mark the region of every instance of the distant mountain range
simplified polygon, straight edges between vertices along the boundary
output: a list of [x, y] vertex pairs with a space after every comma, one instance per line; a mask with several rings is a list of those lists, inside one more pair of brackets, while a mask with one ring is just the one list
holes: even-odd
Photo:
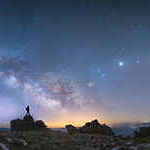
[[134, 129], [133, 129], [129, 127], [121, 127], [119, 128], [113, 128], [114, 133], [117, 135], [130, 136], [134, 136]]
[[143, 123], [135, 124], [135, 127], [139, 128], [140, 127], [150, 127], [150, 122], [145, 122], [147, 123]]
[[134, 131], [137, 130], [137, 132], [139, 128], [142, 127], [150, 127], [150, 122], [145, 122], [147, 123], [127, 123], [117, 124], [112, 127], [114, 132], [115, 132], [116, 135], [133, 136], [134, 135]]
[[0, 128], [0, 131], [10, 131], [10, 128]]

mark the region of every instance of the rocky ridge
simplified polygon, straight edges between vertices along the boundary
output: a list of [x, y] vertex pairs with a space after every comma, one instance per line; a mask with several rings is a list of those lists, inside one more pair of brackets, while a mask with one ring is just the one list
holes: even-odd
[[108, 126], [104, 124], [103, 125], [98, 122], [98, 120], [94, 120], [90, 122], [87, 122], [84, 126], [77, 128], [72, 125], [66, 125], [66, 128], [69, 134], [81, 133], [90, 134], [98, 134], [111, 136], [114, 135], [114, 134], [111, 128]]
[[146, 150], [150, 149], [150, 139], [149, 137], [141, 139], [137, 138], [136, 139], [132, 138], [126, 138], [114, 136], [110, 136], [94, 134], [83, 134], [79, 133], [71, 135], [63, 132], [57, 131], [53, 131], [49, 129], [41, 129], [43, 130], [35, 131], [29, 131], [19, 132], [15, 135], [9, 132], [1, 132], [0, 135], [0, 150]]

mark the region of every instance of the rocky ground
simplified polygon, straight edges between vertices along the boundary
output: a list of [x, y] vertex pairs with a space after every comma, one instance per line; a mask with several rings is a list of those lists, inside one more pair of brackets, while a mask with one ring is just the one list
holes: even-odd
[[45, 130], [37, 131], [33, 131], [23, 132], [15, 134], [11, 134], [10, 132], [0, 132], [0, 150], [150, 150], [150, 137], [137, 139], [129, 138], [124, 138], [113, 136], [102, 136], [98, 135], [80, 134], [70, 135], [66, 133], [58, 131], [52, 131], [49, 129], [43, 129]]

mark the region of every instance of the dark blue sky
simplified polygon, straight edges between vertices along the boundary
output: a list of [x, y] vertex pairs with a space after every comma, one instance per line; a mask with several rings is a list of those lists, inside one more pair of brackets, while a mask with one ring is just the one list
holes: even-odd
[[[103, 114], [102, 120], [110, 123], [115, 122], [140, 121], [149, 121], [149, 117], [150, 113], [149, 109], [150, 85], [150, 73], [149, 69], [150, 63], [150, 49], [149, 45], [150, 25], [150, 2], [147, 0], [137, 1], [109, 0], [93, 1], [89, 0], [51, 1], [41, 1], [43, 0], [31, 1], [8, 0], [0, 2], [0, 59], [1, 80], [6, 81], [0, 86], [0, 90], [1, 99], [7, 99], [1, 105], [0, 111], [8, 105], [12, 111], [5, 116], [0, 116], [0, 122], [7, 122], [11, 117], [16, 116], [19, 110], [29, 103], [33, 106], [33, 113], [40, 107], [41, 111], [34, 116], [46, 119], [49, 123], [55, 120], [57, 127], [59, 123], [55, 116], [63, 119], [60, 121], [63, 125], [63, 120], [72, 121], [67, 113], [73, 114], [78, 110], [80, 118], [77, 116], [73, 121], [78, 123], [85, 118], [87, 120]], [[68, 86], [73, 89], [71, 96], [65, 91]], [[61, 112], [56, 114], [56, 108], [62, 108]], [[24, 97], [18, 100], [18, 94]], [[50, 104], [45, 106], [45, 103]]]

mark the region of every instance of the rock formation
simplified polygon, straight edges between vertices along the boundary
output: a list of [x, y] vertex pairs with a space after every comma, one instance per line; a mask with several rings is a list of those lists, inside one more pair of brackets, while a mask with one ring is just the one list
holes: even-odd
[[37, 129], [46, 128], [46, 126], [44, 122], [45, 121], [39, 120], [38, 119], [35, 123], [35, 125]]
[[30, 110], [29, 107], [29, 105], [26, 109], [27, 112], [23, 119], [24, 120], [19, 119], [13, 120], [10, 122], [11, 130], [12, 131], [28, 131], [33, 130], [46, 128], [46, 127], [45, 123], [41, 120], [35, 121], [34, 120], [32, 116], [29, 111]]
[[98, 134], [109, 135], [110, 136], [114, 134], [111, 128], [104, 124], [105, 125], [101, 125], [98, 121], [99, 120], [94, 120], [94, 121], [86, 123], [85, 125], [79, 128], [81, 134], [82, 133], [94, 134]]
[[97, 120], [94, 120], [94, 121], [86, 123], [85, 125], [79, 128], [77, 128], [71, 125], [67, 125], [66, 128], [68, 132], [68, 133], [72, 134], [77, 133], [82, 133], [95, 134], [109, 135], [108, 136], [114, 135], [114, 134], [111, 128], [108, 126], [104, 124], [105, 125], [101, 125]]

